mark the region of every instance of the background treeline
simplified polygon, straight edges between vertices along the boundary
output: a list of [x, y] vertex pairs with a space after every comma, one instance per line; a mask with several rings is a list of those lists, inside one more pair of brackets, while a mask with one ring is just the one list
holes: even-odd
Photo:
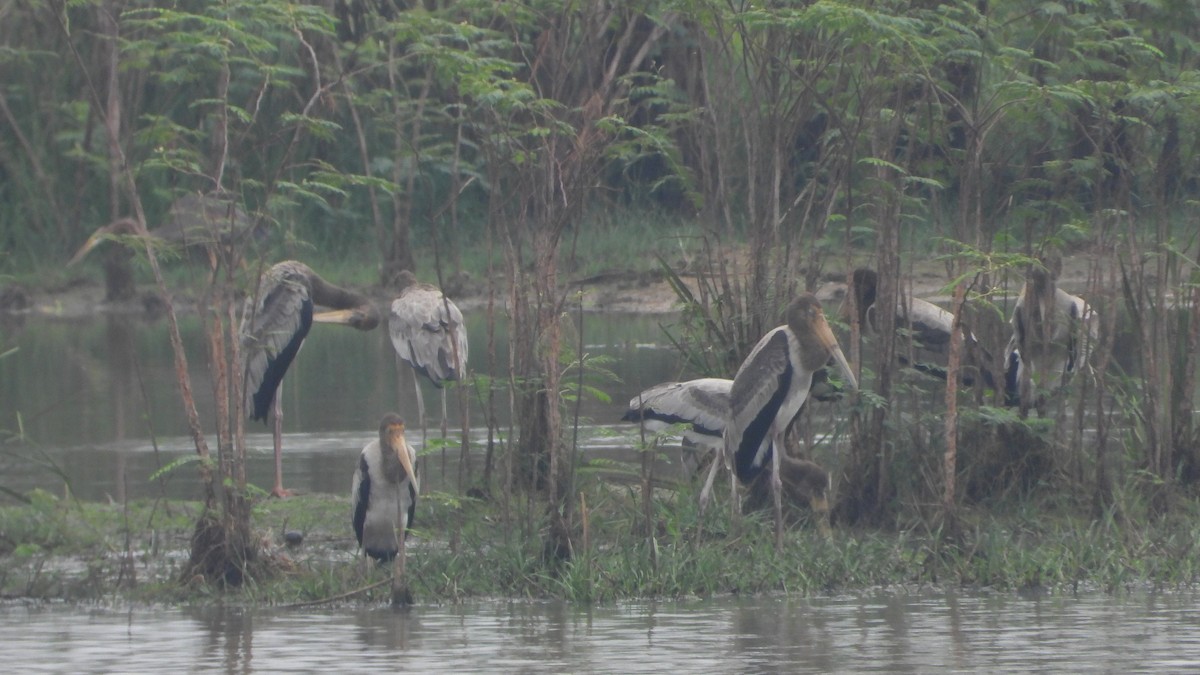
[[[1080, 393], [1074, 435], [1053, 440], [1052, 473], [1089, 489], [1099, 509], [1112, 503], [1108, 433], [1115, 425], [1157, 501], [1200, 476], [1192, 415], [1200, 325], [1195, 308], [1197, 227], [1190, 213], [1197, 190], [1200, 6], [1185, 0], [1134, 2], [1017, 0], [751, 3], [712, 1], [580, 2], [214, 1], [20, 0], [0, 6], [0, 274], [21, 275], [59, 265], [92, 229], [118, 217], [143, 214], [151, 229], [181, 193], [225, 190], [274, 235], [275, 252], [349, 260], [389, 288], [403, 268], [443, 279], [462, 269], [487, 278], [513, 315], [511, 390], [521, 424], [516, 476], [546, 492], [555, 551], [576, 531], [573, 467], [563, 441], [564, 311], [570, 308], [559, 267], [589, 228], [613, 228], [613, 212], [637, 213], [643, 222], [625, 233], [649, 250], [685, 246], [700, 285], [679, 344], [697, 351], [696, 368], [728, 376], [792, 295], [864, 260], [880, 271], [880, 306], [891, 307], [914, 260], [943, 259], [956, 313], [994, 344], [1003, 344], [1005, 311], [993, 294], [1045, 250], [1093, 252], [1088, 298], [1109, 324], [1094, 359], [1112, 355], [1115, 316], [1131, 317], [1136, 395], [1114, 396], [1104, 383]], [[908, 424], [885, 335], [854, 420], [839, 512], [846, 521], [889, 521], [897, 501], [954, 510], [958, 428], [953, 406], [938, 460], [900, 475], [895, 430]], [[997, 423], [1013, 421], [981, 394], [970, 404], [985, 436], [1001, 448]], [[128, 261], [112, 254], [105, 274], [128, 275]]]

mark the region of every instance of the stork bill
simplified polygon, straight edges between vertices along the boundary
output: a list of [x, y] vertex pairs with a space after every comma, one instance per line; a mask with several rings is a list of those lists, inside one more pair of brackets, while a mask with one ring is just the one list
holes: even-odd
[[790, 302], [786, 312], [786, 324], [773, 329], [761, 338], [737, 371], [730, 392], [730, 418], [724, 435], [725, 452], [732, 457], [738, 478], [744, 483], [751, 483], [770, 464], [770, 477], [775, 509], [777, 547], [781, 548], [783, 541], [781, 455], [786, 432], [808, 397], [814, 374], [832, 358], [850, 387], [857, 388], [857, 380], [829, 325], [819, 302], [813, 295], [805, 293]]

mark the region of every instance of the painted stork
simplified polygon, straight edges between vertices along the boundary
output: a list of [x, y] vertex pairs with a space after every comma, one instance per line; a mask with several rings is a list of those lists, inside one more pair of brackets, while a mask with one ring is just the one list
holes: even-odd
[[[468, 340], [462, 314], [455, 304], [434, 285], [418, 282], [410, 271], [400, 272], [400, 283], [404, 288], [390, 306], [389, 330], [392, 343], [399, 358], [413, 368], [415, 372], [427, 378], [441, 390], [445, 382], [463, 379], [468, 357]], [[425, 414], [423, 398], [418, 382], [414, 379], [420, 423], [425, 428]], [[442, 419], [446, 420], [446, 395], [442, 389]]]
[[1013, 330], [1006, 349], [1006, 392], [1008, 401], [1020, 405], [1022, 417], [1027, 415], [1030, 407], [1035, 407], [1043, 414], [1047, 394], [1053, 394], [1065, 387], [1075, 372], [1090, 368], [1088, 361], [1091, 350], [1098, 338], [1098, 316], [1086, 301], [1057, 287], [1057, 277], [1062, 263], [1052, 259], [1045, 265], [1032, 268], [1017, 300], [1010, 320]]
[[[910, 364], [907, 350], [897, 349], [897, 357], [902, 365], [909, 365], [917, 371], [945, 380], [946, 374], [944, 363], [947, 355], [954, 317], [952, 313], [924, 299], [909, 296], [898, 300], [895, 315], [895, 329], [911, 337], [914, 355], [922, 359]], [[878, 325], [876, 302], [879, 276], [873, 269], [857, 268], [852, 274], [848, 295], [853, 295], [860, 325], [865, 332], [881, 333], [882, 327]], [[966, 353], [964, 363], [979, 371], [986, 386], [995, 389], [997, 384], [991, 368], [992, 357], [971, 332], [964, 331]], [[848, 300], [842, 304], [841, 316], [850, 319], [850, 305]], [[975, 379], [965, 372], [962, 378], [963, 385], [971, 386]], [[926, 357], [936, 362], [925, 361]]]
[[644, 428], [655, 433], [679, 424], [688, 424], [682, 433], [684, 438], [707, 451], [711, 450], [716, 453], [700, 496], [700, 510], [702, 514], [707, 504], [718, 467], [724, 464], [731, 474], [731, 500], [736, 500], [736, 479], [730, 462], [724, 451], [723, 437], [729, 413], [729, 394], [733, 380], [719, 378], [703, 378], [682, 382], [670, 382], [659, 384], [645, 390], [631, 399], [622, 420], [642, 424]]
[[399, 415], [390, 412], [381, 419], [378, 439], [372, 440], [362, 449], [352, 482], [352, 525], [359, 545], [364, 554], [381, 562], [392, 561], [403, 554], [406, 531], [412, 525], [419, 488], [419, 479], [415, 472], [416, 453], [405, 440], [405, 423]]
[[[298, 354], [313, 322], [347, 325], [362, 331], [371, 330], [379, 324], [379, 314], [373, 303], [363, 296], [326, 282], [306, 265], [297, 261], [283, 261], [262, 273], [256, 293], [247, 298], [241, 330], [243, 352], [246, 414], [253, 420], [266, 421], [269, 410], [273, 410], [274, 424], [273, 430], [275, 473], [273, 495], [281, 497], [289, 493], [282, 487], [282, 409], [277, 392], [288, 369]], [[314, 305], [337, 310], [314, 314]]]
[[739, 368], [730, 389], [730, 414], [724, 437], [726, 455], [732, 457], [738, 479], [748, 484], [771, 463], [770, 478], [775, 510], [776, 544], [781, 550], [783, 540], [781, 455], [772, 448], [783, 448], [786, 431], [808, 397], [814, 373], [825, 365], [831, 357], [841, 369], [847, 384], [856, 389], [857, 381], [825, 317], [819, 301], [812, 294], [804, 293], [791, 302], [786, 310], [786, 324], [770, 331], [759, 341]]
[[[683, 382], [669, 382], [653, 386], [632, 399], [622, 421], [642, 423], [646, 429], [657, 432], [679, 424], [689, 425], [682, 432], [683, 437], [703, 448], [716, 452], [701, 494], [701, 512], [706, 506], [716, 472], [723, 460], [732, 477], [736, 476], [724, 451], [724, 434], [730, 410], [730, 396], [733, 380], [717, 378], [702, 378]], [[823, 533], [828, 534], [828, 523], [830, 478], [828, 472], [814, 462], [796, 459], [784, 452], [781, 456], [782, 480], [786, 493], [806, 499], [818, 518], [818, 525]], [[732, 498], [736, 499], [736, 483], [731, 483]], [[751, 495], [755, 495], [757, 483], [750, 483]]]
[[650, 387], [631, 399], [622, 421], [641, 423], [649, 431], [658, 432], [678, 424], [690, 425], [682, 431], [684, 438], [708, 451], [723, 447], [722, 437], [728, 416], [729, 404], [729, 393], [733, 380], [717, 378], [702, 378], [683, 382], [667, 382]]
[[[169, 244], [184, 246], [202, 246], [217, 243], [234, 245], [243, 241], [245, 237], [254, 235], [249, 217], [227, 194], [214, 192], [205, 194], [185, 194], [171, 204], [166, 223], [149, 232], [149, 236]], [[118, 219], [94, 231], [68, 262], [68, 266], [79, 263], [94, 249], [107, 239], [117, 235], [134, 235], [138, 233], [137, 221], [127, 217]]]

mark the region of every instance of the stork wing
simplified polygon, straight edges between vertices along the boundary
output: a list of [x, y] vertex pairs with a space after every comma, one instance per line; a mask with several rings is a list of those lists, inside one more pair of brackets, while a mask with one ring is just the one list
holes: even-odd
[[703, 378], [684, 382], [671, 382], [655, 385], [630, 400], [628, 409], [622, 419], [626, 421], [652, 420], [668, 425], [690, 422], [697, 433], [710, 436], [719, 436], [724, 432], [729, 414], [729, 394], [733, 381], [719, 378]]
[[359, 544], [361, 547], [371, 492], [371, 483], [366, 449], [364, 448], [353, 476], [351, 502], [353, 507], [352, 516], [352, 526]]
[[1096, 314], [1085, 300], [1058, 289], [1059, 296], [1057, 300], [1067, 318], [1067, 358], [1066, 373], [1072, 373], [1088, 365], [1090, 353], [1098, 338]]
[[188, 193], [181, 196], [170, 205], [168, 223], [156, 232], [161, 238], [186, 244], [197, 244], [234, 241], [237, 236], [248, 231], [250, 226], [250, 218], [228, 194], [209, 193], [205, 194]]
[[462, 314], [452, 302], [444, 300], [441, 292], [428, 286], [409, 287], [392, 303], [389, 320], [390, 337], [397, 354], [407, 363], [438, 386], [444, 381], [460, 379], [464, 375], [468, 354], [468, 342]]
[[739, 368], [730, 390], [730, 418], [725, 434], [726, 454], [735, 457], [735, 468], [739, 479], [744, 483], [751, 481], [765, 467], [770, 456], [771, 428], [789, 389], [793, 372], [789, 357], [789, 340], [786, 327], [780, 326], [767, 333], [758, 343]]
[[242, 346], [245, 363], [246, 413], [254, 420], [265, 420], [274, 398], [276, 390], [298, 352], [312, 324], [313, 306], [303, 272], [308, 268], [300, 263], [289, 261], [274, 266], [263, 275], [258, 292], [258, 301], [252, 312], [249, 331], [243, 331]]
[[953, 321], [953, 314], [927, 301], [917, 298], [910, 299], [909, 317], [911, 321], [912, 337], [920, 346], [928, 350], [941, 353], [948, 347]]

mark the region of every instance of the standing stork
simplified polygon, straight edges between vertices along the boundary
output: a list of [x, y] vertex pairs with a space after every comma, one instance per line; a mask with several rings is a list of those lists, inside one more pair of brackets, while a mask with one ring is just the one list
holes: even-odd
[[[459, 380], [464, 376], [468, 357], [468, 342], [462, 314], [455, 304], [434, 285], [418, 282], [410, 270], [400, 272], [400, 282], [404, 289], [391, 305], [389, 320], [390, 337], [398, 357], [413, 368], [415, 372], [428, 378], [441, 391], [442, 407], [442, 420], [446, 419], [446, 398], [443, 384], [448, 381]], [[425, 408], [418, 381], [414, 378], [419, 417], [423, 430], [425, 427]]]
[[1066, 386], [1075, 372], [1089, 367], [1088, 360], [1092, 347], [1098, 338], [1098, 317], [1086, 301], [1057, 287], [1057, 277], [1061, 270], [1061, 261], [1055, 258], [1032, 268], [1017, 300], [1010, 320], [1013, 332], [1006, 349], [1006, 392], [1009, 403], [1018, 403], [1022, 417], [1026, 416], [1030, 407], [1036, 407], [1043, 415], [1046, 395], [1038, 390], [1054, 393]]
[[[275, 471], [273, 495], [282, 497], [290, 494], [282, 487], [282, 407], [277, 392], [288, 369], [298, 354], [313, 322], [347, 325], [362, 331], [371, 330], [379, 324], [379, 314], [373, 303], [360, 294], [338, 287], [324, 280], [305, 264], [289, 260], [274, 265], [262, 274], [256, 293], [247, 299], [241, 331], [244, 364], [245, 408], [250, 420], [266, 422], [268, 411], [273, 410], [274, 423], [273, 432]], [[314, 314], [314, 305], [337, 310]]]
[[405, 423], [399, 415], [390, 412], [381, 419], [378, 439], [370, 441], [362, 450], [352, 481], [352, 526], [361, 549], [365, 555], [380, 562], [393, 561], [392, 605], [409, 605], [412, 600], [405, 575], [406, 545], [407, 532], [413, 521], [419, 488], [419, 480], [414, 468], [417, 453], [405, 440]]
[[402, 549], [407, 528], [412, 525], [419, 488], [419, 480], [414, 469], [416, 454], [405, 438], [405, 423], [399, 415], [390, 412], [381, 419], [378, 439], [372, 440], [362, 450], [352, 481], [352, 524], [357, 541], [364, 554], [381, 562], [393, 561]]
[[[916, 356], [936, 359], [937, 363], [921, 361], [910, 364], [904, 350], [897, 350], [897, 357], [902, 365], [910, 365], [915, 370], [945, 380], [947, 375], [944, 364], [953, 327], [954, 314], [924, 299], [909, 296], [898, 300], [895, 315], [895, 331], [905, 331], [911, 338]], [[853, 296], [860, 326], [879, 335], [884, 329], [878, 325], [876, 304], [878, 284], [878, 274], [870, 268], [857, 268], [852, 274], [849, 295]], [[991, 356], [970, 331], [964, 331], [967, 362], [981, 373], [985, 387], [997, 388], [991, 365]], [[849, 319], [850, 306], [847, 300], [842, 306], [841, 315]], [[968, 386], [974, 384], [974, 379], [965, 373], [961, 381]]]
[[782, 550], [783, 538], [781, 456], [787, 429], [808, 397], [814, 374], [832, 357], [842, 371], [848, 384], [856, 389], [857, 381], [825, 317], [819, 301], [812, 294], [804, 293], [790, 303], [786, 312], [786, 324], [771, 330], [758, 342], [737, 371], [730, 390], [730, 415], [724, 435], [725, 453], [732, 457], [739, 480], [749, 485], [770, 462], [770, 478], [775, 510], [776, 546]]
[[[702, 378], [683, 382], [669, 382], [653, 386], [630, 400], [628, 409], [621, 420], [631, 422], [640, 422], [646, 429], [657, 432], [679, 424], [689, 425], [682, 432], [683, 437], [701, 447], [716, 452], [700, 497], [701, 514], [707, 503], [718, 467], [724, 463], [731, 476], [731, 499], [736, 500], [736, 475], [726, 454], [723, 437], [730, 413], [730, 396], [733, 380], [717, 378]], [[788, 493], [807, 499], [811, 508], [818, 516], [818, 526], [824, 534], [828, 534], [828, 524], [830, 476], [823, 468], [811, 461], [795, 459], [785, 452], [780, 456], [782, 481]], [[756, 494], [754, 487], [758, 483], [751, 483], [752, 494]]]

